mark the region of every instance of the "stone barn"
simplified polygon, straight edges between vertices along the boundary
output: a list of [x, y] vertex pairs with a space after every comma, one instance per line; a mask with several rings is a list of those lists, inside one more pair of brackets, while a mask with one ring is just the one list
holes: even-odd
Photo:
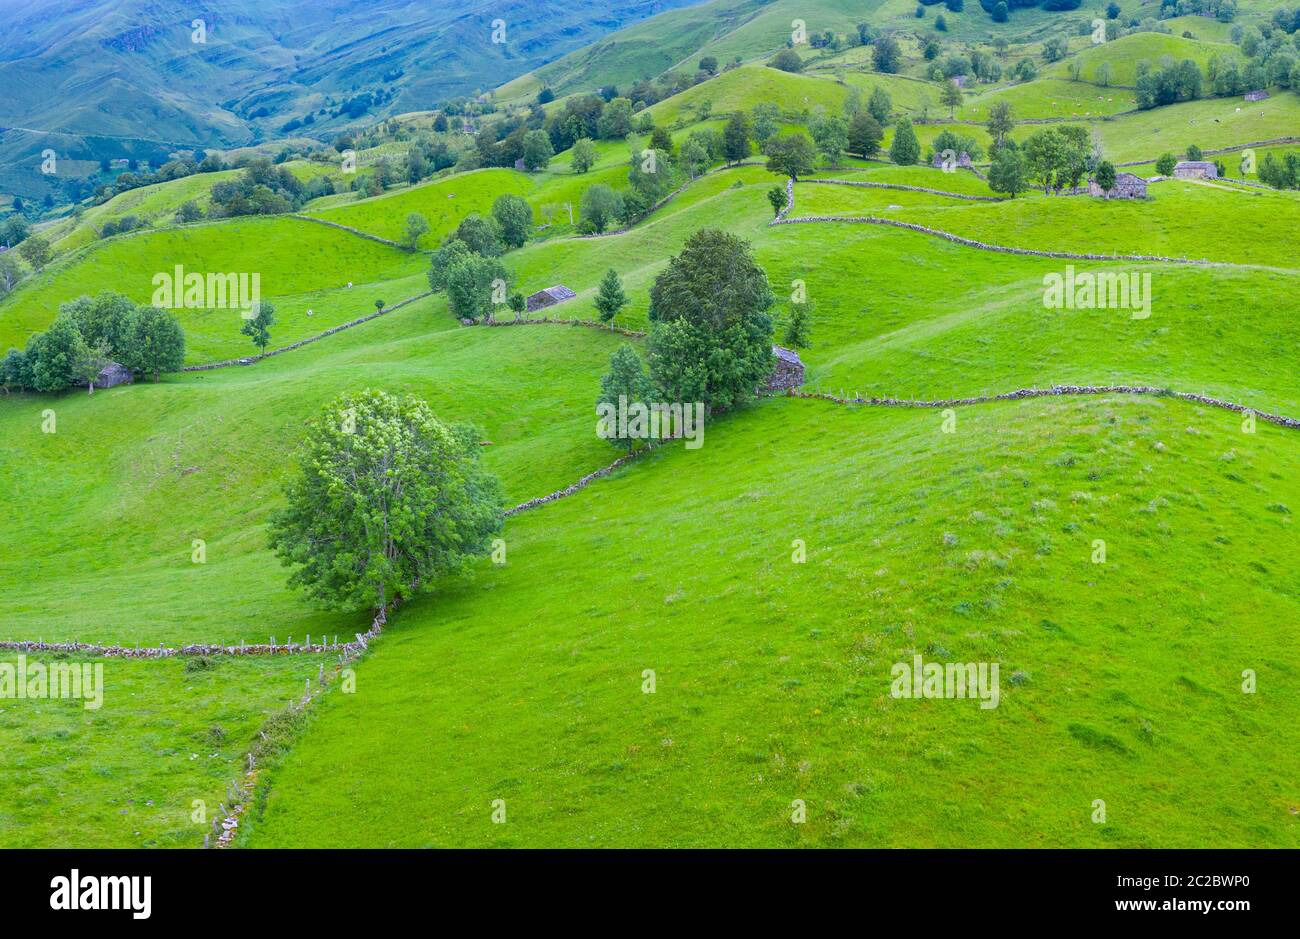
[[800, 387], [804, 383], [805, 369], [804, 364], [796, 352], [779, 346], [773, 345], [772, 350], [774, 359], [772, 371], [768, 377], [766, 387], [768, 391], [783, 391]]
[[1108, 191], [1101, 188], [1094, 179], [1089, 179], [1088, 190], [1089, 194], [1095, 197], [1133, 199], [1147, 198], [1147, 181], [1143, 178], [1131, 173], [1121, 172], [1116, 174], [1114, 187]]
[[1173, 173], [1174, 178], [1187, 179], [1214, 179], [1218, 177], [1217, 167], [1213, 162], [1205, 161], [1181, 161], [1176, 164]]
[[1252, 102], [1263, 100], [1270, 97], [1267, 91], [1261, 89], [1248, 92], [1243, 96], [1245, 101]]
[[[98, 374], [93, 383], [94, 389], [105, 389], [124, 384], [129, 384], [133, 382], [133, 376], [131, 370], [118, 363], [110, 361]], [[82, 382], [83, 386], [88, 382]]]
[[526, 311], [531, 312], [552, 306], [577, 296], [575, 292], [563, 285], [556, 285], [537, 292], [527, 297], [526, 302]]

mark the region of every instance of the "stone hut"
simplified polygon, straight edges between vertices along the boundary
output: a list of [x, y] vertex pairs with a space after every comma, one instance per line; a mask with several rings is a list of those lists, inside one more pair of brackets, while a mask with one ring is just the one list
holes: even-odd
[[1095, 197], [1133, 199], [1147, 198], [1147, 180], [1137, 175], [1126, 172], [1121, 172], [1116, 174], [1114, 187], [1108, 191], [1101, 188], [1094, 179], [1090, 179], [1088, 185], [1088, 193]]
[[[110, 361], [98, 374], [94, 381], [94, 389], [102, 389], [111, 388], [119, 385], [132, 383], [133, 377], [131, 370], [116, 362]], [[83, 386], [88, 383], [82, 382]]]
[[767, 380], [766, 387], [768, 391], [782, 391], [799, 387], [804, 383], [805, 367], [798, 354], [791, 350], [775, 345], [771, 349], [774, 358], [773, 369]]
[[1267, 91], [1261, 89], [1248, 92], [1243, 96], [1245, 101], [1252, 102], [1263, 100], [1270, 97]]
[[1173, 177], [1181, 179], [1214, 179], [1218, 177], [1217, 167], [1213, 162], [1205, 161], [1181, 161], [1176, 164], [1173, 173]]
[[537, 292], [527, 297], [526, 302], [526, 310], [530, 312], [549, 307], [575, 297], [577, 293], [562, 285], [556, 285]]
[[956, 75], [951, 78], [951, 82], [959, 89], [964, 89], [967, 81], [967, 76], [963, 74], [959, 75]]

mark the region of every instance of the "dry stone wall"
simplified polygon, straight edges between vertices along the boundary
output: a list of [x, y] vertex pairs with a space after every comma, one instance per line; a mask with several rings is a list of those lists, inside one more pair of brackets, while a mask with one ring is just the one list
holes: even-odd
[[225, 360], [217, 362], [183, 367], [180, 371], [185, 372], [208, 371], [238, 365], [250, 365], [267, 358], [297, 349], [343, 331], [370, 321], [432, 295], [432, 291], [427, 291], [385, 308], [333, 327], [323, 332], [261, 355]]
[[1172, 398], [1244, 414], [1253, 414], [1258, 420], [1292, 429], [1300, 429], [1300, 420], [1259, 410], [1215, 397], [1186, 392], [1178, 392], [1153, 386], [1129, 385], [1055, 385], [1045, 389], [1029, 388], [998, 394], [946, 399], [919, 400], [873, 397], [845, 397], [822, 393], [788, 391], [787, 396], [829, 401], [837, 404], [892, 407], [941, 409], [1001, 401], [1018, 400], [1043, 397], [1121, 394]]
[[873, 188], [910, 191], [933, 194], [950, 198], [977, 201], [995, 202], [1004, 201], [1002, 197], [964, 194], [924, 187], [887, 183], [833, 179], [806, 179], [806, 183], [830, 185], [839, 185], [866, 188]]

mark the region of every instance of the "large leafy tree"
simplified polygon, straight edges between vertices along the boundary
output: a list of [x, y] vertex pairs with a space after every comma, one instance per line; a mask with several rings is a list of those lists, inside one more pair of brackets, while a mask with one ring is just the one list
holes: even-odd
[[881, 88], [874, 87], [868, 99], [867, 110], [882, 127], [889, 123], [892, 115], [892, 99], [888, 92]]
[[571, 155], [571, 165], [575, 172], [586, 174], [596, 162], [597, 154], [594, 142], [588, 138], [579, 138], [573, 145]]
[[782, 339], [785, 345], [792, 348], [807, 348], [811, 346], [811, 327], [810, 302], [791, 303], [790, 314]]
[[11, 347], [0, 365], [0, 386], [7, 393], [13, 390], [28, 387], [31, 383], [30, 367], [25, 352]]
[[1003, 193], [1013, 198], [1027, 189], [1027, 183], [1024, 177], [1024, 166], [1018, 149], [1013, 146], [1004, 145], [997, 150], [993, 157], [988, 176], [988, 183], [991, 191]]
[[1116, 185], [1116, 170], [1112, 163], [1108, 161], [1104, 161], [1099, 164], [1096, 171], [1095, 180], [1098, 186], [1104, 191], [1108, 193]]
[[1089, 140], [1085, 129], [1074, 126], [1067, 126], [1061, 128], [1051, 127], [1036, 132], [1026, 139], [1022, 149], [1025, 168], [1027, 177], [1043, 187], [1045, 194], [1060, 190], [1067, 185], [1076, 186], [1086, 172]]
[[940, 103], [950, 108], [950, 117], [955, 116], [955, 108], [963, 103], [963, 96], [961, 88], [953, 80], [949, 80], [943, 86], [940, 93]]
[[459, 223], [453, 237], [464, 242], [471, 251], [485, 257], [493, 257], [499, 255], [502, 250], [500, 227], [493, 217], [485, 217], [477, 213], [470, 213]]
[[74, 319], [66, 315], [59, 315], [46, 332], [33, 335], [28, 342], [25, 353], [30, 371], [31, 387], [39, 392], [56, 392], [70, 387], [80, 376], [82, 367], [89, 354], [89, 350]]
[[728, 409], [748, 398], [770, 372], [772, 321], [767, 312], [774, 299], [765, 273], [753, 260], [748, 243], [719, 229], [703, 229], [693, 234], [652, 287], [650, 318], [654, 322], [649, 343], [650, 374], [661, 400], [673, 402], [703, 402], [710, 412]]
[[522, 147], [522, 158], [526, 169], [531, 172], [545, 169], [554, 153], [553, 144], [548, 134], [543, 130], [538, 129], [527, 132], [524, 136]]
[[103, 346], [108, 350], [108, 354], [129, 365], [137, 308], [136, 304], [124, 295], [112, 292], [104, 292], [92, 297], [84, 295], [60, 306], [60, 313], [70, 316], [77, 325], [83, 337], [91, 347]]
[[781, 51], [767, 63], [770, 67], [792, 73], [797, 73], [802, 71], [804, 64], [800, 56], [792, 49], [786, 49]]
[[793, 178], [797, 181], [798, 177], [812, 172], [815, 164], [816, 153], [811, 142], [803, 134], [792, 132], [770, 138], [765, 149], [768, 158], [767, 169], [780, 176]]
[[450, 311], [458, 319], [490, 318], [497, 301], [508, 302], [506, 291], [510, 282], [508, 273], [497, 259], [468, 254], [454, 263], [446, 272], [446, 289]]
[[811, 130], [818, 151], [823, 155], [830, 166], [837, 167], [844, 152], [849, 146], [849, 132], [848, 125], [842, 117], [832, 115], [814, 121]]
[[988, 113], [987, 129], [994, 141], [1000, 144], [1006, 140], [1015, 126], [1011, 103], [1004, 101], [998, 101], [991, 106]]
[[414, 250], [418, 248], [420, 238], [431, 230], [426, 217], [419, 213], [412, 212], [407, 215], [404, 232], [404, 241], [409, 249]]
[[45, 239], [36, 235], [30, 235], [22, 242], [18, 249], [19, 253], [35, 271], [41, 271], [50, 260], [52, 256], [50, 243]]
[[877, 72], [886, 73], [897, 73], [902, 62], [902, 52], [899, 45], [892, 35], [885, 34], [876, 39], [873, 45], [873, 64]]
[[597, 122], [597, 132], [602, 139], [623, 139], [632, 129], [632, 103], [627, 97], [616, 97], [605, 105]]
[[780, 108], [772, 102], [761, 102], [753, 108], [752, 128], [754, 138], [761, 146], [778, 132], [780, 124]]
[[522, 247], [526, 241], [532, 224], [532, 209], [522, 197], [510, 194], [503, 194], [494, 201], [492, 208], [492, 215], [500, 229], [502, 241], [509, 247]]
[[287, 506], [271, 516], [270, 544], [285, 565], [295, 568], [288, 581], [325, 606], [344, 609], [381, 608], [396, 600], [431, 590], [439, 576], [462, 571], [473, 557], [485, 554], [502, 526], [503, 508], [500, 484], [478, 466], [480, 432], [466, 425], [448, 428], [434, 416], [426, 403], [412, 396], [397, 397], [379, 391], [368, 390], [339, 397], [310, 425], [299, 456], [299, 470], [286, 486]]
[[445, 289], [447, 285], [447, 274], [455, 263], [473, 254], [470, 248], [461, 240], [452, 238], [432, 253], [431, 264], [427, 277], [432, 290], [438, 290]]
[[848, 129], [848, 151], [866, 157], [874, 156], [879, 150], [880, 144], [883, 138], [883, 131], [879, 123], [869, 111], [858, 111], [851, 120]]
[[130, 345], [131, 353], [125, 365], [144, 375], [150, 375], [156, 381], [161, 373], [176, 371], [182, 367], [185, 353], [185, 337], [182, 327], [171, 313], [151, 306], [139, 307], [133, 323], [133, 331]]
[[606, 184], [595, 184], [585, 190], [580, 202], [580, 211], [583, 228], [591, 232], [601, 233], [623, 213], [623, 198]]

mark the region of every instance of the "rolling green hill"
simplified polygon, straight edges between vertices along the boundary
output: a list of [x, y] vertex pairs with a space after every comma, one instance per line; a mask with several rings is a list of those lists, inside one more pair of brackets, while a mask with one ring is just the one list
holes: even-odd
[[[775, 293], [773, 341], [784, 344], [795, 292], [811, 301], [802, 395], [761, 397], [709, 420], [700, 450], [670, 442], [586, 486], [506, 519], [504, 560], [483, 558], [391, 611], [385, 631], [355, 664], [355, 694], [332, 688], [297, 716], [283, 712], [335, 656], [104, 658], [102, 708], [71, 701], [0, 701], [0, 742], [12, 764], [0, 786], [0, 847], [196, 847], [220, 804], [265, 731], [253, 797], [235, 847], [1299, 847], [1300, 761], [1289, 730], [1300, 716], [1300, 674], [1295, 665], [1298, 429], [1175, 396], [1195, 394], [1300, 419], [1300, 340], [1289, 323], [1300, 267], [1287, 234], [1300, 221], [1298, 193], [1163, 180], [1136, 202], [1033, 192], [1000, 201], [977, 174], [853, 159], [800, 176], [787, 224], [774, 224], [769, 193], [785, 181], [762, 165], [714, 166], [625, 232], [578, 238], [565, 210], [595, 183], [626, 189], [630, 136], [599, 141], [595, 167], [581, 175], [564, 152], [538, 173], [476, 168], [364, 199], [342, 193], [287, 214], [171, 225], [176, 207], [227, 173], [138, 189], [45, 230], [61, 253], [0, 301], [0, 350], [23, 345], [70, 299], [111, 289], [147, 303], [155, 273], [253, 271], [277, 309], [276, 348], [427, 291], [428, 248], [505, 192], [525, 198], [539, 227], [500, 260], [520, 293], [563, 284], [576, 294], [546, 314], [591, 322], [601, 281], [613, 269], [629, 299], [608, 330], [556, 323], [461, 326], [441, 292], [270, 359], [94, 391], [0, 394], [0, 491], [15, 510], [0, 532], [1, 639], [169, 646], [358, 634], [372, 614], [319, 607], [290, 585], [266, 538], [309, 421], [341, 394], [369, 388], [417, 395], [443, 420], [481, 426], [483, 465], [500, 479], [508, 506], [566, 489], [621, 453], [593, 433], [601, 378], [623, 342], [646, 355], [650, 288], [695, 231], [717, 226], [746, 240]], [[762, 65], [797, 15], [814, 31], [916, 23], [911, 2], [717, 0], [660, 13], [504, 86], [498, 104], [638, 79], [710, 54], [747, 61], [649, 109], [676, 143], [764, 100], [779, 104], [789, 131], [879, 85], [908, 116], [945, 114], [909, 37], [907, 75], [870, 73], [856, 51], [818, 50], [801, 76]], [[1131, 92], [1050, 75], [1029, 82], [975, 86], [956, 121], [980, 121], [1002, 99], [1024, 120], [1073, 119], [1094, 131], [1103, 157], [1119, 162], [1295, 135], [1300, 97], [1287, 90], [1259, 103], [1214, 98], [1133, 113]], [[920, 655], [937, 663], [998, 663], [999, 703], [893, 697], [891, 669]], [[1069, 270], [1149, 279], [1150, 315], [1045, 304], [1045, 284]], [[190, 364], [253, 354], [236, 310], [179, 310]], [[945, 45], [1011, 35], [1027, 51], [1062, 29], [1064, 15], [1025, 9], [997, 29], [975, 3], [955, 15]], [[1139, 33], [1103, 50], [1126, 60], [1202, 54], [1227, 33], [1195, 17], [1196, 40]], [[997, 249], [1200, 257], [1207, 265], [1008, 254], [945, 238], [944, 233]], [[419, 252], [393, 247], [412, 211], [432, 223]], [[134, 212], [152, 229], [93, 241], [102, 222]], [[988, 141], [980, 124], [917, 124], [922, 149], [946, 127]], [[1108, 386], [1103, 394], [1009, 395], [1056, 386]], [[622, 6], [562, 42], [613, 31]], [[395, 39], [386, 67], [398, 67], [421, 33]], [[398, 156], [409, 140], [393, 133], [373, 150]], [[1090, 64], [1100, 53], [1077, 36], [1072, 48]], [[866, 216], [933, 230], [850, 223]], [[508, 824], [492, 824], [493, 800], [505, 800]], [[1106, 824], [1091, 822], [1095, 799], [1108, 805]]]
[[[1131, 86], [1136, 83], [1138, 63], [1145, 62], [1153, 68], [1158, 66], [1162, 58], [1169, 57], [1179, 62], [1189, 58], [1203, 70], [1214, 55], [1229, 59], [1242, 59], [1236, 46], [1226, 43], [1187, 39], [1177, 35], [1143, 32], [1127, 35], [1105, 43], [1085, 45], [1071, 60], [1080, 63], [1084, 80], [1095, 80], [1097, 67], [1103, 62], [1109, 63], [1112, 71], [1111, 84], [1121, 86]], [[1043, 77], [1062, 78], [1067, 77], [1067, 62], [1058, 62], [1044, 69]]]
[[[398, 295], [383, 297], [391, 302], [428, 290], [421, 272], [424, 258], [335, 229], [287, 217], [259, 217], [134, 233], [100, 241], [24, 282], [0, 307], [0, 347], [24, 347], [31, 332], [42, 330], [53, 320], [60, 304], [84, 295], [112, 289], [144, 304], [154, 295], [154, 275], [172, 272], [177, 264], [192, 273], [259, 273], [262, 296], [276, 303], [279, 324], [274, 334], [278, 344], [287, 344], [371, 311], [379, 284], [400, 277], [412, 277]], [[187, 334], [187, 360], [203, 362], [249, 354], [256, 350], [240, 332], [240, 313], [232, 309], [177, 310]]]

